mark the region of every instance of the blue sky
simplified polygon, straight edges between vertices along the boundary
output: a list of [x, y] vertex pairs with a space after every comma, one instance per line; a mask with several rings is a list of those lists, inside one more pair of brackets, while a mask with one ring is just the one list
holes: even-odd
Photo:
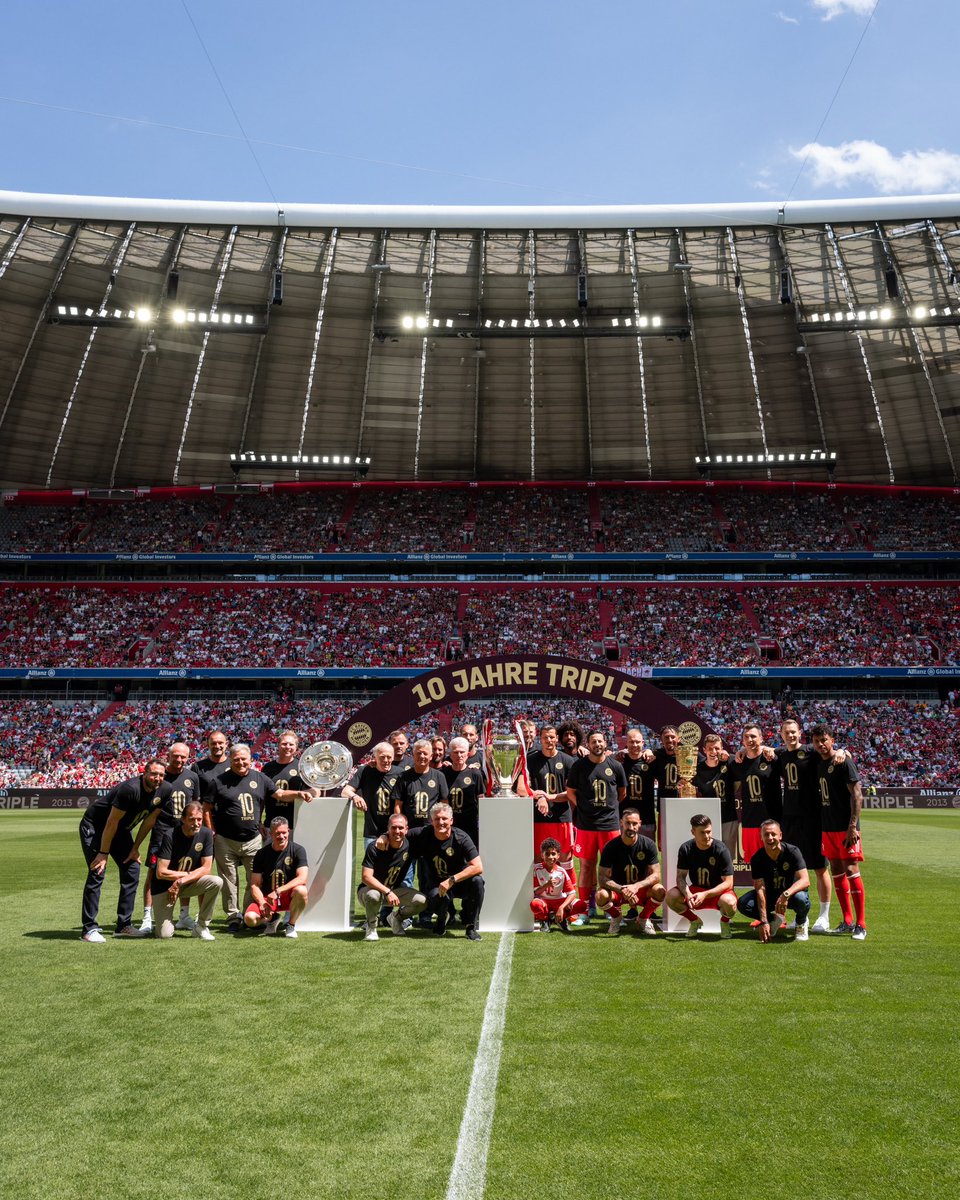
[[266, 0], [4, 0], [0, 54], [0, 116], [4, 149], [0, 188], [20, 191], [282, 202], [457, 204], [682, 203], [960, 191], [960, 145], [952, 86], [960, 7], [958, 0], [878, 0], [826, 0], [578, 0], [490, 0], [469, 4], [448, 0], [289, 0], [283, 6]]

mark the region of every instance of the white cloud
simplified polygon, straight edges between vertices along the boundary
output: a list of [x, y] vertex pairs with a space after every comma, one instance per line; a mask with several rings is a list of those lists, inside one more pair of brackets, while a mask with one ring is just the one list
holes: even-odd
[[865, 184], [883, 194], [933, 193], [960, 189], [960, 155], [944, 150], [907, 151], [897, 156], [885, 147], [868, 140], [854, 140], [833, 146], [811, 143], [789, 152], [795, 159], [806, 160], [816, 186], [841, 188], [855, 184]]
[[798, 25], [800, 23], [799, 19], [788, 15], [782, 11], [777, 11], [776, 16], [779, 20], [785, 23]]
[[823, 20], [828, 21], [847, 12], [857, 15], [868, 16], [875, 6], [876, 0], [813, 0], [814, 7], [824, 13]]

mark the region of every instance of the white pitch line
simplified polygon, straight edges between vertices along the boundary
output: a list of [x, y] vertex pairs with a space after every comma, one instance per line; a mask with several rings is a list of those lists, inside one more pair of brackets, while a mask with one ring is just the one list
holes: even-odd
[[501, 938], [494, 970], [489, 989], [473, 1072], [460, 1129], [456, 1152], [445, 1200], [481, 1200], [484, 1195], [487, 1158], [496, 1103], [496, 1095], [513, 951], [514, 935], [506, 932]]

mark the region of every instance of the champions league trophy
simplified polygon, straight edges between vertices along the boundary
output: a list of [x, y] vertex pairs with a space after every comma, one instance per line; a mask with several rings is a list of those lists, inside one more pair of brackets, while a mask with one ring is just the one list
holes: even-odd
[[347, 779], [353, 767], [353, 759], [350, 750], [340, 743], [332, 741], [323, 741], [312, 744], [304, 751], [299, 760], [299, 768], [301, 776], [309, 786], [328, 792], [338, 787]]
[[698, 753], [701, 731], [696, 722], [688, 721], [680, 725], [678, 732], [678, 742], [675, 753], [678, 777], [678, 796], [683, 797], [693, 797], [698, 794], [692, 781], [696, 773], [698, 762]]
[[494, 786], [493, 795], [504, 797], [513, 795], [515, 772], [518, 764], [519, 746], [517, 737], [509, 735], [494, 735], [490, 747], [492, 754], [492, 779]]

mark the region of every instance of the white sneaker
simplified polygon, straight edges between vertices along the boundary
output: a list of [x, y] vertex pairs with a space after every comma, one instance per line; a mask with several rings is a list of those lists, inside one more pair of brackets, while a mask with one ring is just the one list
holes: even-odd
[[829, 918], [822, 912], [810, 928], [810, 932], [814, 934], [829, 934], [831, 930]]
[[294, 925], [287, 923], [282, 930], [282, 936], [287, 939], [298, 939], [298, 932]]
[[619, 936], [623, 919], [622, 911], [611, 917], [608, 932], [611, 937]]
[[688, 928], [685, 933], [685, 937], [689, 939], [694, 939], [698, 936], [699, 932], [703, 925], [703, 920], [697, 916], [693, 921], [690, 922]]
[[809, 922], [805, 922], [801, 924], [797, 922], [796, 928], [795, 940], [804, 942], [808, 941], [809, 935]]
[[201, 940], [208, 941], [214, 941], [215, 937], [208, 927], [197, 924], [193, 922], [192, 936]]
[[365, 926], [364, 940], [370, 942], [379, 941], [379, 936], [377, 930], [376, 924], [367, 923]]
[[135, 939], [151, 936], [150, 932], [139, 929], [131, 925], [129, 925], [120, 930], [115, 931], [114, 938]]
[[391, 910], [387, 915], [387, 923], [392, 932], [396, 936], [406, 936], [406, 930], [397, 912]]
[[182, 910], [179, 918], [174, 927], [177, 930], [184, 930], [193, 931], [196, 927], [196, 921], [192, 918], [187, 910]]
[[777, 937], [778, 934], [785, 924], [784, 918], [775, 912], [770, 921], [770, 936], [771, 940]]
[[867, 930], [863, 925], [856, 924], [852, 936], [853, 940], [863, 941], [866, 940], [867, 934]]
[[102, 933], [98, 928], [95, 927], [82, 934], [82, 940], [89, 943], [105, 943], [106, 939]]
[[140, 934], [149, 935], [153, 933], [154, 929], [152, 917], [152, 913], [146, 913], [142, 922], [139, 928]]
[[658, 936], [658, 931], [651, 919], [648, 918], [638, 922], [640, 933], [645, 936]]

